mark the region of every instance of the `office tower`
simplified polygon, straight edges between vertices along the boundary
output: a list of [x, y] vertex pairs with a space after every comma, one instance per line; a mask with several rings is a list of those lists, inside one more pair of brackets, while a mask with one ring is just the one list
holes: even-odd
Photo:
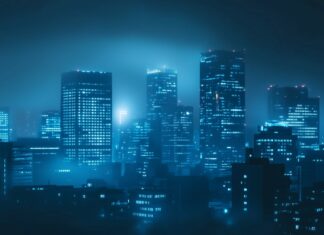
[[11, 186], [11, 182], [12, 158], [12, 143], [6, 143], [0, 142], [0, 199], [6, 197]]
[[183, 105], [177, 107], [174, 117], [173, 126], [173, 134], [174, 135], [170, 136], [172, 146], [169, 147], [173, 152], [174, 160], [175, 168], [176, 166], [175, 173], [178, 175], [189, 175], [190, 169], [194, 164], [194, 136], [193, 131], [194, 133], [193, 114], [193, 107], [189, 106], [181, 106]]
[[131, 121], [123, 126], [120, 130], [119, 151], [119, 158], [121, 162], [126, 163], [135, 163], [142, 159], [148, 159], [153, 157], [153, 153], [149, 151], [149, 134], [151, 130], [150, 125], [147, 120], [143, 119], [137, 119]]
[[61, 144], [63, 152], [66, 156], [67, 160], [77, 163], [78, 165], [93, 166], [102, 166], [112, 162], [112, 77], [111, 73], [94, 72], [84, 71], [73, 71], [62, 74], [61, 95]]
[[43, 139], [60, 139], [61, 129], [60, 113], [57, 111], [46, 111], [41, 114], [41, 130], [40, 137]]
[[236, 163], [232, 165], [232, 210], [234, 218], [239, 221], [246, 221], [250, 223], [258, 223], [276, 221], [276, 214], [275, 212], [278, 206], [288, 198], [289, 194], [289, 187], [290, 183], [288, 177], [284, 175], [285, 169], [284, 164], [270, 164], [268, 159], [264, 158], [249, 158], [246, 163]]
[[166, 148], [163, 149], [163, 146], [170, 146], [170, 139], [168, 138], [172, 129], [173, 123], [173, 118], [177, 105], [177, 71], [170, 69], [158, 69], [154, 70], [147, 70], [147, 118], [151, 126], [150, 145], [151, 151], [154, 152], [154, 156], [159, 159], [163, 162], [169, 162], [171, 157], [170, 155], [170, 151]]
[[0, 142], [8, 142], [9, 140], [10, 133], [9, 124], [9, 109], [7, 108], [0, 108]]
[[231, 163], [244, 161], [245, 141], [245, 71], [244, 52], [238, 51], [209, 51], [201, 54], [200, 69], [200, 145], [201, 157], [205, 173], [211, 176], [225, 176], [230, 174]]
[[286, 173], [291, 176], [296, 173], [297, 163], [297, 137], [292, 134], [292, 128], [290, 127], [272, 125], [268, 123], [265, 125], [260, 127], [258, 133], [254, 135], [254, 153], [255, 157], [268, 158], [271, 163], [285, 164]]
[[132, 140], [132, 128], [131, 124], [127, 125], [122, 125], [122, 127], [119, 123], [117, 134], [117, 137], [113, 140], [116, 141], [116, 155], [114, 160], [115, 162], [128, 163], [132, 163], [136, 162], [136, 152], [134, 146], [130, 143]]
[[27, 138], [21, 138], [12, 144], [12, 186], [29, 185], [43, 185], [48, 184], [53, 177], [54, 173], [54, 165], [58, 157], [59, 151], [59, 140], [53, 139]]
[[[151, 124], [145, 119], [135, 119], [123, 124], [119, 128], [119, 136], [117, 152], [117, 157], [119, 162], [124, 163], [127, 170], [133, 169], [142, 177], [147, 177], [148, 169], [150, 161], [156, 160], [153, 153], [150, 148]], [[133, 164], [132, 168], [129, 164]]]
[[170, 69], [148, 70], [147, 79], [147, 112], [148, 120], [151, 126], [150, 144], [151, 150], [156, 158], [161, 160], [161, 162], [168, 165], [170, 171], [176, 174], [183, 174], [185, 170], [189, 171], [189, 165], [191, 162], [194, 148], [193, 147], [193, 108], [188, 106], [177, 105], [177, 72]]
[[308, 92], [308, 88], [303, 85], [300, 86], [290, 87], [269, 86], [268, 91], [268, 110], [269, 120], [271, 120], [284, 123], [292, 128], [293, 134], [297, 136], [298, 138], [299, 157], [304, 157], [308, 149], [318, 149], [319, 139], [319, 97], [309, 97]]
[[128, 125], [128, 111], [125, 109], [119, 109], [117, 112], [118, 117], [117, 121], [117, 125], [114, 126], [118, 128], [117, 129], [113, 142], [114, 141], [113, 145], [114, 147], [115, 154], [113, 154], [114, 158], [112, 159], [114, 163], [115, 162], [122, 162], [123, 160], [122, 141], [121, 137], [126, 135], [124, 134], [127, 133]]

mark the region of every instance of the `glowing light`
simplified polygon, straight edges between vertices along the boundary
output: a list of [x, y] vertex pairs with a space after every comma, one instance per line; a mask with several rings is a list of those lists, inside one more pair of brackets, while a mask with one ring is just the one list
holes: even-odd
[[120, 125], [124, 123], [126, 118], [128, 114], [128, 111], [125, 109], [120, 109], [118, 112], [118, 122]]
[[219, 95], [216, 91], [215, 96], [216, 101], [220, 100], [219, 99]]

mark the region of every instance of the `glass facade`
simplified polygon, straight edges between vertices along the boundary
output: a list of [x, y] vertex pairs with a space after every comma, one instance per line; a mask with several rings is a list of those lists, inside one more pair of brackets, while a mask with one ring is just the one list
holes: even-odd
[[60, 113], [57, 111], [46, 111], [41, 114], [41, 138], [44, 139], [60, 139], [61, 129], [61, 120]]
[[174, 125], [173, 136], [171, 137], [172, 145], [170, 149], [174, 149], [174, 160], [176, 169], [175, 170], [176, 175], [186, 175], [190, 174], [190, 169], [193, 164], [194, 160], [194, 144], [193, 135], [194, 129], [193, 118], [194, 120], [193, 113], [193, 107], [189, 106], [178, 106], [174, 116]]
[[124, 126], [120, 128], [120, 132], [119, 149], [118, 153], [119, 155], [119, 160], [124, 163], [136, 163], [138, 160], [143, 159], [151, 158], [153, 154], [152, 152], [149, 152], [149, 134], [151, 130], [148, 122], [144, 119], [137, 119], [132, 121]]
[[231, 163], [240, 162], [244, 160], [245, 138], [245, 71], [244, 52], [238, 51], [209, 51], [201, 54], [200, 69], [200, 149], [204, 170], [206, 174], [214, 176], [225, 176], [230, 174]]
[[5, 108], [1, 108], [0, 111], [0, 142], [8, 142], [9, 140], [10, 129], [9, 128], [9, 109]]
[[177, 71], [170, 69], [158, 69], [154, 70], [147, 70], [147, 117], [152, 129], [151, 137], [150, 142], [150, 147], [153, 152], [156, 158], [160, 158], [162, 162], [169, 163], [173, 157], [170, 152], [170, 146], [172, 145], [170, 135], [172, 133], [174, 112], [175, 112], [177, 105]]
[[319, 97], [309, 97], [308, 92], [308, 88], [303, 85], [299, 86], [291, 87], [270, 86], [268, 89], [268, 104], [269, 120], [274, 120], [283, 123], [292, 128], [293, 132], [298, 138], [299, 157], [304, 157], [307, 150], [311, 149], [315, 150], [318, 149], [319, 141]]
[[73, 161], [80, 165], [97, 166], [104, 165], [112, 162], [112, 77], [111, 73], [94, 72], [84, 71], [75, 71], [62, 74], [61, 99], [61, 127], [62, 133], [61, 137], [62, 149], [68, 161]]
[[256, 157], [268, 158], [270, 162], [274, 163], [278, 163], [285, 164], [286, 168], [286, 173], [291, 176], [295, 172], [297, 164], [297, 136], [292, 134], [292, 128], [288, 127], [280, 126], [272, 126], [266, 125], [260, 127], [259, 133], [254, 135], [254, 153]]
[[186, 167], [188, 169], [190, 162], [192, 159], [194, 147], [193, 146], [193, 108], [189, 106], [177, 105], [177, 72], [170, 69], [162, 69], [160, 70], [156, 70], [148, 71], [147, 78], [147, 115], [152, 129], [150, 143], [155, 156], [160, 156], [161, 162], [168, 165], [171, 172], [182, 175]]

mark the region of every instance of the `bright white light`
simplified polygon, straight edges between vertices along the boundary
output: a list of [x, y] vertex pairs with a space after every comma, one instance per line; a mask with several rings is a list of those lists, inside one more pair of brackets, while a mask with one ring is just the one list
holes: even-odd
[[120, 109], [118, 112], [118, 122], [120, 125], [124, 123], [127, 117], [128, 113], [129, 112], [125, 109]]

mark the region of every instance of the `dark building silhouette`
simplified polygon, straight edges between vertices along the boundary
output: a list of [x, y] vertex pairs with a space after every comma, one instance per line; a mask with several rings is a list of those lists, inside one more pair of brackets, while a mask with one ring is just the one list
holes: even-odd
[[205, 173], [219, 176], [230, 175], [231, 164], [235, 162], [240, 162], [244, 161], [245, 138], [245, 71], [244, 52], [238, 51], [210, 51], [202, 53], [200, 63], [200, 151]]
[[67, 160], [75, 162], [79, 165], [83, 165], [95, 167], [111, 163], [112, 159], [112, 77], [111, 73], [94, 72], [84, 71], [74, 71], [62, 74], [61, 95], [61, 136], [62, 150], [66, 156]]
[[40, 138], [45, 139], [60, 139], [61, 131], [61, 117], [59, 112], [57, 111], [46, 111], [41, 114], [41, 123]]
[[323, 234], [324, 230], [324, 182], [319, 182], [315, 184], [310, 186], [303, 189], [302, 200], [291, 203], [286, 203], [282, 211], [279, 212], [280, 218], [277, 224], [281, 227], [282, 234], [305, 235], [312, 235], [310, 234], [318, 235]]
[[268, 91], [268, 116], [269, 120], [276, 121], [284, 124], [292, 128], [293, 132], [298, 138], [299, 157], [304, 157], [308, 149], [318, 149], [319, 141], [319, 97], [310, 97], [308, 93], [308, 88], [303, 85], [300, 86], [290, 87], [269, 86]]
[[254, 148], [251, 147], [247, 147], [245, 150], [245, 162], [250, 158], [256, 157], [255, 154]]
[[168, 212], [168, 196], [165, 190], [154, 187], [145, 187], [147, 188], [142, 188], [132, 192], [132, 215], [137, 218], [142, 223], [147, 224], [155, 222], [160, 220], [166, 219]]
[[10, 189], [12, 182], [12, 143], [9, 142], [5, 143], [0, 142], [0, 199], [2, 199], [6, 197]]
[[139, 189], [132, 192], [132, 214], [145, 224], [157, 222], [169, 222], [171, 221], [176, 222], [193, 221], [198, 222], [207, 218], [209, 214], [208, 203], [209, 196], [208, 183], [207, 179], [203, 177], [189, 176], [177, 176], [157, 179], [152, 184], [144, 186]]
[[275, 211], [276, 211], [281, 203], [288, 199], [290, 182], [288, 177], [284, 175], [285, 171], [285, 168], [283, 164], [270, 164], [268, 159], [264, 158], [249, 158], [246, 163], [237, 163], [232, 165], [232, 213], [237, 222], [242, 221], [256, 224], [264, 222], [273, 222], [277, 220]]
[[311, 150], [306, 153], [306, 157], [300, 161], [301, 173], [300, 171], [301, 177], [301, 182], [303, 187], [311, 187], [314, 183], [318, 183], [319, 182], [324, 181], [324, 149], [321, 145], [319, 150]]
[[324, 234], [324, 181], [317, 183], [310, 187], [304, 189], [302, 202], [299, 207], [298, 211], [300, 216], [300, 221], [296, 221], [295, 230], [298, 228], [299, 234]]
[[75, 188], [71, 186], [43, 185], [36, 185], [34, 186], [24, 186], [14, 187], [10, 192], [10, 200], [14, 205], [15, 209], [29, 208], [30, 212], [40, 212], [44, 213], [44, 207], [45, 209], [45, 214], [52, 212], [53, 216], [68, 214], [72, 215], [73, 217], [78, 216], [100, 219], [114, 219], [128, 216], [129, 210], [129, 198], [128, 193], [122, 190], [106, 188], [104, 187], [91, 187]]

